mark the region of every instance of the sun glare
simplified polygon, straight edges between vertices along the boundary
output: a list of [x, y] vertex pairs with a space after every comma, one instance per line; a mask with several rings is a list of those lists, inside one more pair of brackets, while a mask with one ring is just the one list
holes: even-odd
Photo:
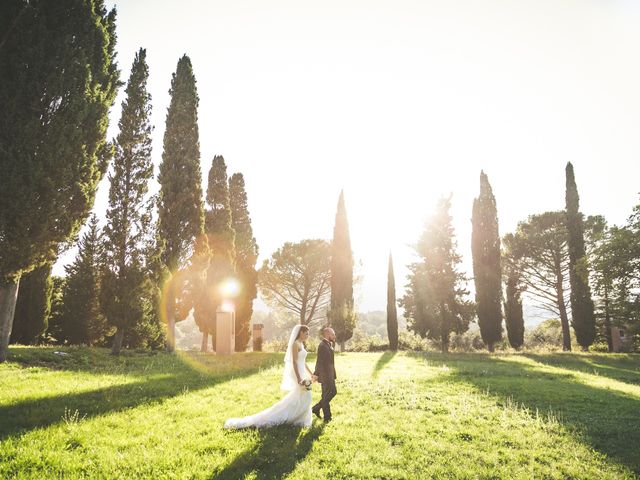
[[238, 295], [240, 290], [240, 286], [238, 281], [234, 279], [228, 279], [221, 284], [220, 290], [222, 294], [225, 298], [232, 298]]

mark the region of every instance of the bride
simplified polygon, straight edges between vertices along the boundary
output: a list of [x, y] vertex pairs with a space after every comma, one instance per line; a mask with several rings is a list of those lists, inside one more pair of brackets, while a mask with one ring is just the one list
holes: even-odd
[[309, 327], [305, 325], [297, 325], [292, 330], [284, 360], [285, 366], [281, 385], [281, 389], [289, 392], [285, 397], [267, 409], [255, 414], [241, 418], [231, 418], [225, 421], [224, 428], [229, 429], [235, 429], [251, 427], [268, 427], [286, 423], [296, 426], [310, 427], [312, 422], [311, 404], [312, 400], [311, 383], [316, 380], [306, 363], [307, 352], [303, 343], [309, 336]]

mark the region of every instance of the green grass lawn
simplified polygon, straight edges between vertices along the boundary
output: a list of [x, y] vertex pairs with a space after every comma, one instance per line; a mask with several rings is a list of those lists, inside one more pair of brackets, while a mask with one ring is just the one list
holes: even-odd
[[[464, 354], [350, 353], [337, 355], [338, 395], [333, 401], [334, 421], [326, 425], [316, 419], [310, 430], [283, 426], [267, 430], [223, 431], [222, 424], [225, 418], [255, 413], [278, 400], [283, 354], [250, 353], [224, 358], [200, 354], [126, 353], [115, 359], [102, 349], [57, 349], [70, 353], [66, 358], [54, 354], [55, 348], [12, 348], [9, 362], [0, 366], [0, 479], [103, 478], [205, 479], [222, 478], [388, 478], [605, 479], [636, 478], [640, 473], [640, 356], [593, 354], [522, 354], [506, 355]], [[319, 388], [314, 388], [314, 400], [319, 397]]]

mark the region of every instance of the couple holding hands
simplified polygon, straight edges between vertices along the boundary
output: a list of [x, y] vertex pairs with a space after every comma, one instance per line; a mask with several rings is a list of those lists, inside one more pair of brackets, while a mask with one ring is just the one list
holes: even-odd
[[[336, 336], [332, 328], [326, 327], [321, 330], [322, 339], [318, 347], [317, 358], [314, 373], [310, 370], [306, 363], [307, 352], [304, 343], [310, 333], [309, 327], [305, 325], [296, 325], [291, 333], [284, 361], [284, 369], [281, 389], [288, 392], [286, 396], [270, 407], [256, 414], [241, 418], [231, 418], [225, 421], [224, 428], [235, 429], [252, 427], [263, 428], [284, 424], [306, 427], [312, 426], [312, 413], [327, 422], [332, 419], [330, 402], [336, 394], [336, 373], [334, 363], [334, 347]], [[320, 401], [312, 407], [312, 397], [311, 384], [317, 380], [322, 386], [322, 395]], [[324, 413], [322, 418], [320, 412]]]

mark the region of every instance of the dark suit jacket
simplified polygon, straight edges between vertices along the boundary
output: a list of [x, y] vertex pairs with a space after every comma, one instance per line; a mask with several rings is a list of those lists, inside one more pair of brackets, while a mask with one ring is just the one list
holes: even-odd
[[337, 378], [334, 363], [334, 351], [329, 342], [323, 339], [319, 344], [315, 369], [314, 374], [317, 376], [320, 383], [328, 383], [333, 382]]

